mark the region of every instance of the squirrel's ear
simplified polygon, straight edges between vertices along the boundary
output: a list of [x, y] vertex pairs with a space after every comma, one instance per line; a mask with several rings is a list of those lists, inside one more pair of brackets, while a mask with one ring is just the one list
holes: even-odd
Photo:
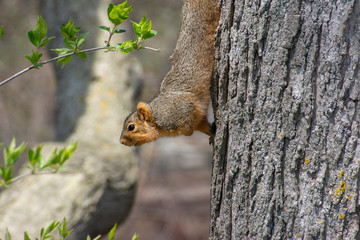
[[147, 108], [146, 103], [143, 102], [139, 102], [137, 106], [137, 114], [140, 119], [140, 120], [145, 121], [151, 121], [151, 117], [150, 110]]

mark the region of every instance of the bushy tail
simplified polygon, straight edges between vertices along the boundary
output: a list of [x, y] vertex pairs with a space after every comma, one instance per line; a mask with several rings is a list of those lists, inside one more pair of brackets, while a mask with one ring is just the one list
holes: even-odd
[[204, 56], [214, 56], [214, 40], [215, 32], [217, 28], [219, 19], [219, 8], [217, 8], [217, 0], [185, 0], [182, 11], [182, 24], [178, 40], [173, 54], [171, 58], [174, 64], [183, 64], [185, 61], [189, 63], [196, 63], [201, 60], [205, 66], [212, 65], [213, 61], [204, 61], [207, 60], [211, 60], [208, 57], [204, 59]]

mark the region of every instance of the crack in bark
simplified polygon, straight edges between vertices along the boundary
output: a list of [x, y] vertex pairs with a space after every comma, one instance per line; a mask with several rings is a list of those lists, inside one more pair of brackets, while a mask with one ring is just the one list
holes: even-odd
[[322, 40], [323, 26], [323, 24], [321, 24], [318, 31], [318, 36], [317, 41], [315, 45], [316, 49], [314, 57], [315, 61], [315, 67], [311, 75], [311, 79], [313, 79], [313, 84], [314, 82], [313, 89], [314, 96], [313, 105], [313, 110], [310, 115], [309, 123], [308, 134], [307, 142], [309, 142], [312, 134], [313, 129], [314, 131], [314, 126], [316, 126], [317, 119], [317, 115], [316, 115], [318, 108], [317, 104], [318, 100], [318, 83], [317, 79], [321, 80], [322, 79], [318, 78], [319, 74], [320, 61]]
[[[273, 195], [274, 196], [272, 193], [272, 197], [269, 204], [268, 215], [269, 213], [268, 219], [266, 219], [266, 227], [268, 230], [265, 234], [264, 239], [271, 239], [274, 233], [275, 228], [274, 230], [275, 222], [274, 224], [276, 205], [276, 199], [273, 199]], [[274, 174], [275, 174], [275, 168], [273, 173]], [[272, 177], [276, 178], [274, 176]], [[273, 187], [273, 184], [272, 185]]]
[[227, 53], [227, 60], [225, 70], [226, 68], [225, 72], [227, 75], [224, 79], [225, 83], [225, 87], [223, 89], [224, 92], [223, 97], [223, 102], [227, 103], [229, 98], [231, 99], [231, 96], [229, 96], [229, 85], [230, 77], [228, 73], [229, 73], [231, 68], [230, 63], [230, 49], [232, 49], [231, 32], [232, 27], [233, 29], [234, 23], [234, 13], [235, 11], [234, 2], [236, 0], [232, 0], [230, 4], [230, 8], [229, 21], [228, 20], [229, 25], [228, 28], [229, 26], [228, 32], [229, 30], [228, 39], [229, 47]]
[[[227, 179], [227, 170], [226, 172], [228, 162], [227, 158], [228, 152], [229, 132], [229, 126], [227, 121], [226, 124], [223, 135], [224, 133], [222, 144], [223, 142], [222, 146], [224, 150], [220, 152], [222, 152], [224, 153], [221, 158], [222, 160], [222, 165], [221, 163], [222, 169], [221, 168], [220, 171], [221, 175], [223, 175], [222, 179], [221, 190], [221, 198], [219, 202], [220, 203], [219, 212], [221, 211], [221, 205], [223, 205], [226, 194], [228, 191], [227, 187], [225, 186]], [[227, 224], [231, 226], [231, 222]], [[226, 235], [227, 233], [228, 232], [224, 233]], [[227, 230], [226, 226], [225, 229]]]
[[[350, 58], [350, 51], [349, 53], [350, 48], [350, 44], [351, 34], [355, 32], [355, 30], [351, 30], [351, 28], [356, 26], [358, 23], [359, 17], [359, 10], [360, 6], [359, 1], [353, 1], [353, 5], [350, 7], [351, 11], [348, 15], [343, 24], [345, 25], [344, 32], [343, 30], [342, 35], [345, 38], [346, 50], [345, 54], [343, 56], [340, 68], [341, 74], [341, 79], [345, 79], [345, 75], [347, 71], [350, 66], [351, 59]], [[340, 84], [339, 89], [342, 89], [343, 85], [343, 81], [341, 81], [341, 86]]]

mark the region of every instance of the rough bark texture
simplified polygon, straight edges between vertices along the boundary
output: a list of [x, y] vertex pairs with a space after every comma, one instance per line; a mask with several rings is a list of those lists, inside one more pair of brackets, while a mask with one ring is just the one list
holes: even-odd
[[[55, 219], [62, 220], [65, 216], [68, 220], [68, 228], [75, 228], [68, 239], [85, 239], [87, 234], [94, 236], [105, 233], [117, 222], [122, 222], [130, 211], [134, 199], [137, 176], [137, 162], [132, 149], [121, 147], [118, 141], [123, 120], [131, 109], [135, 90], [140, 80], [141, 69], [135, 60], [118, 53], [107, 54], [100, 51], [88, 55], [88, 59], [71, 63], [57, 74], [58, 83], [57, 96], [58, 135], [60, 139], [67, 138], [67, 142], [78, 141], [78, 148], [66, 166], [68, 173], [56, 175], [43, 175], [27, 177], [1, 192], [0, 199], [0, 236], [4, 236], [5, 227], [8, 227], [14, 239], [22, 239], [25, 230], [32, 238], [38, 235], [41, 228], [46, 226]], [[83, 26], [85, 31], [89, 31], [88, 47], [102, 46], [107, 36], [96, 28], [100, 25], [109, 25], [106, 14], [108, 1], [59, 1], [47, 0], [42, 3], [50, 34], [62, 24], [67, 23], [69, 16], [65, 17], [64, 12], [73, 17], [76, 26]], [[46, 143], [44, 149], [45, 158], [55, 147], [62, 148], [64, 143]], [[62, 41], [60, 35], [58, 44], [49, 48], [59, 47]]]
[[216, 66], [214, 80], [214, 106], [217, 130], [215, 142], [211, 198], [211, 214], [210, 239], [360, 239], [359, 163], [360, 159], [360, 78], [359, 74], [360, 58], [360, 1], [302, 1], [298, 0], [282, 1], [257, 1], [225, 0], [220, 3], [222, 11], [216, 42]]

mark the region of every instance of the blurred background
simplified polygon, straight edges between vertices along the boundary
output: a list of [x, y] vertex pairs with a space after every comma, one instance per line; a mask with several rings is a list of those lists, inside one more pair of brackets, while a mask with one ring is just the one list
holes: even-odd
[[[138, 189], [136, 200], [129, 217], [118, 229], [117, 235], [119, 239], [130, 239], [135, 232], [140, 234], [140, 239], [208, 239], [209, 213], [209, 202], [211, 170], [211, 148], [208, 144], [208, 136], [197, 133], [190, 137], [181, 137], [161, 139], [154, 143], [150, 143], [136, 149], [140, 167]], [[55, 97], [56, 89], [54, 69], [59, 66], [48, 64], [38, 70], [33, 70], [5, 85], [0, 87], [0, 141], [8, 145], [14, 135], [18, 142], [25, 141], [31, 147], [41, 142], [55, 140]], [[145, 50], [137, 52], [131, 54], [140, 60], [143, 71], [143, 86], [137, 97], [136, 101], [149, 101], [156, 95], [162, 79], [170, 68], [169, 57], [175, 45], [180, 26], [181, 0], [155, 0], [151, 1], [141, 0], [129, 0], [129, 4], [135, 6], [130, 19], [139, 22], [144, 13], [153, 22], [153, 29], [158, 30], [158, 36], [145, 42], [146, 46], [163, 49], [160, 53]], [[36, 15], [40, 14], [39, 0], [0, 0], [0, 25], [4, 25], [5, 35], [0, 41], [0, 82], [13, 74], [30, 65], [23, 55], [30, 53], [32, 47], [27, 38], [27, 31], [32, 30], [36, 23]], [[48, 59], [45, 51], [42, 59]], [[121, 129], [116, 130], [120, 136]]]

